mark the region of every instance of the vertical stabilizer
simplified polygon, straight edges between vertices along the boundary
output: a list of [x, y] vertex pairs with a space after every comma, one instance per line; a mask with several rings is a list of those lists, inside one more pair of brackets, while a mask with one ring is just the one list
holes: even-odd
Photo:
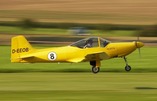
[[11, 62], [20, 62], [21, 60], [20, 56], [21, 58], [21, 56], [29, 53], [33, 51], [34, 50], [30, 44], [25, 38], [25, 37], [20, 35], [20, 36], [13, 37], [11, 40]]

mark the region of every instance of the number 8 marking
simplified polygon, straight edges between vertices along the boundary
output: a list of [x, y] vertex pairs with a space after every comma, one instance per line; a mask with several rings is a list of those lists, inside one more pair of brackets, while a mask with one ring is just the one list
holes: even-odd
[[54, 59], [55, 61], [57, 57], [56, 53], [52, 52], [51, 51], [48, 55], [48, 59], [53, 61]]

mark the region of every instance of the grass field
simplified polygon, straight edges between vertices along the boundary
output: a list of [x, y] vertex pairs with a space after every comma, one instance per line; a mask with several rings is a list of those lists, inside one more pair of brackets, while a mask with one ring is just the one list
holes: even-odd
[[[69, 31], [71, 30], [66, 29], [48, 28], [36, 28], [26, 29], [18, 27], [0, 26], [0, 33], [3, 34], [44, 34], [59, 35], [57, 36], [62, 35], [71, 35], [73, 34]], [[89, 30], [89, 33], [92, 35], [102, 35], [107, 37], [108, 36], [135, 36], [135, 33], [138, 33], [138, 31], [120, 30], [108, 31], [103, 30], [105, 31], [95, 30]]]
[[100, 0], [60, 0], [61, 1], [46, 0], [42, 1], [42, 0], [35, 1], [30, 0], [24, 1], [26, 0], [15, 0], [9, 1], [11, 0], [6, 0], [4, 1], [0, 1], [0, 20], [2, 21], [6, 20], [7, 21], [15, 20], [23, 18], [28, 18], [33, 19], [38, 21], [42, 21], [47, 22], [45, 21], [51, 22], [49, 21], [56, 22], [67, 22], [88, 23], [102, 23], [123, 24], [153, 24], [157, 23], [157, 11], [156, 6], [157, 8], [157, 4], [156, 0], [150, 0], [152, 1], [144, 0], [131, 0], [133, 1], [127, 0], [116, 0], [118, 1], [112, 0], [108, 1]]
[[132, 101], [156, 101], [157, 99], [157, 77], [156, 73], [100, 73], [96, 75], [89, 73], [1, 73], [0, 76], [0, 101], [105, 101], [103, 100], [112, 101], [119, 101], [123, 100]]
[[18, 27], [0, 26], [0, 33], [5, 34], [5, 33], [8, 34], [54, 34], [58, 35], [63, 34], [61, 35], [65, 34], [63, 35], [71, 34], [67, 31], [69, 30], [62, 29], [50, 28], [36, 28], [26, 29]]
[[[100, 73], [96, 74], [91, 73], [89, 63], [76, 63], [78, 64], [63, 63], [59, 64], [55, 63], [38, 63], [32, 64], [24, 63], [10, 63], [10, 46], [0, 46], [1, 53], [0, 58], [0, 101], [97, 101], [105, 101], [103, 100], [112, 101], [119, 101], [123, 100], [132, 101], [157, 101], [157, 73], [156, 75], [157, 69], [156, 62], [157, 58], [156, 51], [157, 51], [157, 47], [145, 47], [141, 48], [141, 53], [142, 55], [140, 59], [137, 51], [128, 56], [129, 63], [132, 67], [132, 72], [125, 72], [124, 68], [125, 64], [123, 59], [114, 59], [103, 61]], [[36, 47], [39, 48], [44, 48], [42, 47]]]
[[[0, 46], [1, 53], [0, 58], [0, 72], [71, 72], [90, 72], [91, 67], [90, 66], [88, 62], [82, 63], [72, 63], [74, 64], [66, 63], [59, 63], [61, 64], [55, 63], [36, 63], [32, 64], [26, 63], [10, 63], [10, 46]], [[141, 58], [140, 58], [137, 50], [128, 56], [128, 61], [129, 63], [132, 67], [132, 72], [157, 72], [156, 59], [157, 61], [157, 53], [156, 55], [157, 48], [155, 47], [144, 47], [142, 48], [141, 49]], [[125, 72], [124, 68], [125, 64], [124, 60], [120, 58], [116, 58], [114, 59], [106, 60], [102, 61], [101, 71], [116, 72]], [[42, 47], [45, 48], [47, 47]], [[42, 48], [41, 46], [40, 48]]]

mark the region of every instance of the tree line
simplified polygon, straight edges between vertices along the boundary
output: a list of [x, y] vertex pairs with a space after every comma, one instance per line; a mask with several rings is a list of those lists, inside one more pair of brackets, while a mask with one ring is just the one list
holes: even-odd
[[69, 29], [73, 27], [84, 27], [90, 30], [103, 30], [107, 31], [118, 30], [134, 30], [138, 31], [138, 36], [148, 36], [146, 37], [153, 36], [157, 36], [157, 25], [135, 25], [119, 24], [100, 24], [78, 23], [69, 23], [53, 22], [38, 22], [31, 19], [22, 19], [18, 21], [0, 21], [0, 26], [13, 26], [20, 27], [25, 29], [36, 28], [54, 28]]

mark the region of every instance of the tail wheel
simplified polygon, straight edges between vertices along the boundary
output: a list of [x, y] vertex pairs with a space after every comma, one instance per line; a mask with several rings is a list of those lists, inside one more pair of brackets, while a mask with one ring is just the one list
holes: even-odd
[[92, 72], [96, 74], [97, 73], [100, 71], [100, 68], [95, 66], [92, 67]]

